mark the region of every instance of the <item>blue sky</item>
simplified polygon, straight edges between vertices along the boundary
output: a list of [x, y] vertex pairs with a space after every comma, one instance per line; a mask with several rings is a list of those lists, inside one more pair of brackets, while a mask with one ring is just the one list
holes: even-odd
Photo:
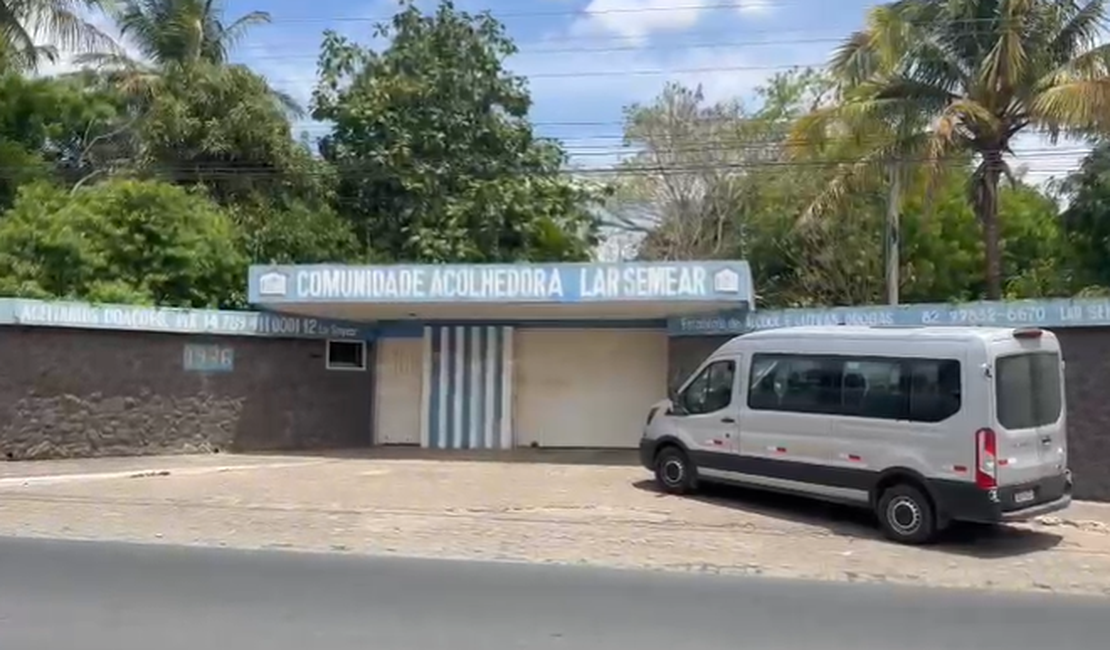
[[[508, 64], [515, 71], [529, 77], [535, 103], [533, 118], [542, 134], [562, 139], [579, 164], [590, 167], [610, 161], [620, 144], [622, 108], [632, 102], [650, 100], [669, 79], [703, 86], [711, 100], [746, 95], [769, 74], [792, 65], [823, 63], [836, 41], [860, 22], [865, 4], [854, 0], [803, 1], [799, 0], [543, 0], [457, 0], [457, 7], [472, 11], [489, 10], [503, 21], [522, 52]], [[269, 77], [272, 83], [301, 98], [310, 94], [319, 35], [327, 27], [368, 42], [374, 20], [388, 17], [397, 5], [391, 0], [371, 0], [359, 6], [336, 0], [319, 0], [310, 6], [290, 0], [234, 0], [228, 4], [230, 16], [258, 8], [272, 13], [274, 24], [256, 29], [236, 55]], [[806, 7], [821, 7], [819, 14]]]
[[[871, 1], [847, 0], [456, 0], [457, 7], [471, 11], [489, 10], [504, 23], [522, 52], [508, 63], [511, 69], [530, 78], [534, 102], [533, 119], [542, 134], [561, 139], [580, 166], [597, 167], [611, 162], [620, 149], [622, 108], [631, 103], [651, 100], [668, 80], [702, 85], [709, 100], [747, 96], [769, 75], [796, 65], [822, 65], [841, 38], [860, 26]], [[331, 28], [367, 44], [371, 42], [374, 22], [388, 19], [397, 8], [395, 0], [342, 1], [338, 0], [226, 0], [227, 16], [232, 19], [255, 9], [270, 12], [274, 23], [255, 28], [234, 53], [237, 60], [252, 66], [278, 87], [307, 103], [314, 83], [316, 57], [322, 32]], [[1033, 168], [1030, 180], [1039, 181], [1073, 167], [1082, 152], [1073, 145], [1062, 145], [1060, 150], [1046, 153], [1045, 144], [1036, 138], [1026, 138], [1018, 162]], [[323, 125], [298, 125], [314, 135], [322, 134]]]

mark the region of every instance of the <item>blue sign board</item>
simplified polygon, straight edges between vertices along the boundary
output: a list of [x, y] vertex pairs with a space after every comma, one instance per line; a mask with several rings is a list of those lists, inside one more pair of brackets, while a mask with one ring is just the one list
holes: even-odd
[[185, 344], [183, 352], [183, 366], [186, 371], [209, 372], [231, 372], [234, 368], [234, 349], [228, 346], [200, 344]]
[[793, 309], [672, 318], [668, 323], [669, 332], [675, 336], [710, 335], [731, 335], [772, 328], [813, 325], [857, 325], [920, 326], [925, 325], [998, 326], [1085, 327], [1110, 326], [1110, 299], [1050, 299], [1029, 301], [919, 304], [889, 307], [843, 307], [819, 309]]
[[255, 304], [321, 302], [416, 303], [443, 302], [509, 303], [574, 303], [640, 301], [696, 301], [730, 303], [735, 306], [751, 304], [753, 291], [750, 267], [743, 261], [702, 262], [583, 264], [364, 266], [310, 265], [302, 266], [252, 266], [249, 275], [249, 299]]
[[0, 324], [194, 334], [271, 337], [276, 338], [342, 339], [362, 340], [372, 338], [372, 331], [363, 325], [312, 318], [257, 312], [163, 308], [122, 305], [99, 305], [71, 302], [51, 302], [22, 299], [0, 299]]

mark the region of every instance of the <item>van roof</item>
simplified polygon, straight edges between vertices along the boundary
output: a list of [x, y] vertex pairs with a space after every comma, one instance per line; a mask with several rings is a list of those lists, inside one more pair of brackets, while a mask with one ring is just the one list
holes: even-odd
[[[735, 337], [727, 345], [744, 341], [794, 339], [825, 339], [830, 337], [887, 341], [895, 340], [908, 341], [920, 340], [965, 342], [970, 341], [980, 341], [987, 342], [1012, 338], [1015, 331], [1023, 329], [1038, 329], [1027, 327], [935, 326], [852, 326], [832, 325], [830, 326], [804, 326], [777, 328], [747, 333]], [[1052, 336], [1051, 332], [1046, 332], [1047, 336]]]

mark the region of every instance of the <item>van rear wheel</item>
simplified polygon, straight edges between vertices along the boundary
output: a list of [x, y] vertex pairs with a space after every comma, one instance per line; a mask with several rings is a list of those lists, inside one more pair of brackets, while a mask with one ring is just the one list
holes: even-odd
[[688, 455], [680, 448], [673, 446], [667, 446], [658, 453], [655, 460], [655, 476], [657, 485], [665, 492], [672, 494], [685, 494], [693, 491], [696, 486], [696, 469], [689, 459]]
[[876, 511], [883, 532], [888, 539], [902, 544], [915, 545], [927, 544], [933, 540], [937, 533], [937, 522], [934, 509], [928, 497], [919, 489], [909, 484], [901, 483], [890, 487], [883, 492], [878, 501]]

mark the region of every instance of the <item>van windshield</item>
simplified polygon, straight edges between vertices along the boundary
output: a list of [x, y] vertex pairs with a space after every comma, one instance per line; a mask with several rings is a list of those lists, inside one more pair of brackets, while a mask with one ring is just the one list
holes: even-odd
[[997, 357], [995, 382], [997, 415], [1000, 425], [1009, 430], [1032, 428], [1054, 423], [1059, 419], [1062, 408], [1062, 395], [1060, 358], [1058, 352], [1037, 352]]

